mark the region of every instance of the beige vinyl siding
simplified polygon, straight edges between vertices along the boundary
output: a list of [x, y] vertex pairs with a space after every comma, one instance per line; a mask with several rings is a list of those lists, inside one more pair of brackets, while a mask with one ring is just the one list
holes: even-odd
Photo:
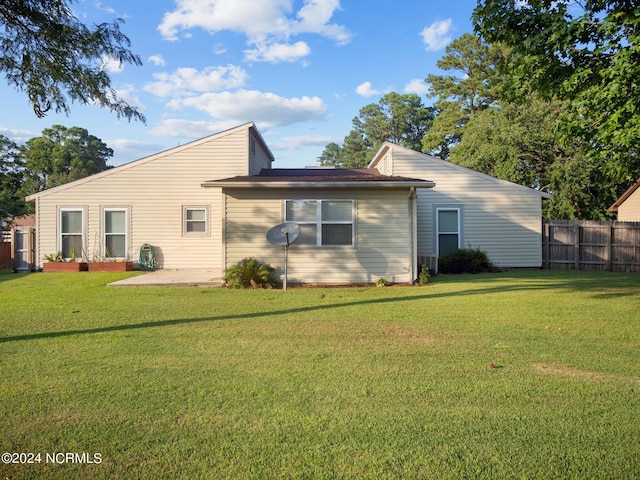
[[500, 267], [540, 267], [542, 262], [541, 241], [542, 218], [541, 211], [541, 197], [539, 193], [525, 187], [496, 179], [430, 156], [399, 147], [393, 147], [393, 174], [434, 181], [436, 185], [434, 189], [418, 189], [418, 254], [431, 254], [436, 252], [435, 235], [435, 207], [460, 207], [462, 211], [462, 247], [479, 248], [487, 253], [493, 263]]
[[282, 280], [284, 269], [283, 247], [271, 246], [266, 239], [266, 232], [273, 226], [284, 221], [283, 201], [289, 199], [329, 199], [354, 200], [355, 246], [310, 247], [292, 245], [289, 250], [288, 277], [289, 282], [326, 284], [341, 283], [373, 283], [382, 277], [394, 282], [412, 282], [412, 264], [408, 190], [333, 191], [329, 190], [287, 191], [228, 189], [225, 193], [225, 241], [226, 267], [231, 265], [246, 257], [254, 257], [273, 266]]
[[268, 169], [272, 168], [272, 161], [273, 159], [270, 152], [268, 151], [257, 133], [253, 133], [253, 130], [250, 131], [249, 158], [248, 175], [257, 175], [263, 169]]
[[381, 174], [390, 176], [394, 175], [393, 169], [392, 154], [392, 149], [387, 149], [383, 154], [381, 158], [377, 164], [377, 169]]
[[[187, 148], [178, 148], [77, 181], [38, 195], [38, 259], [42, 263], [42, 256], [57, 251], [57, 207], [87, 207], [86, 252], [90, 260], [101, 244], [102, 226], [101, 209], [111, 207], [129, 207], [130, 258], [137, 262], [140, 245], [147, 243], [153, 245], [160, 268], [210, 268], [222, 270], [221, 234], [222, 210], [220, 189], [200, 187], [203, 181], [247, 174], [247, 128], [238, 128], [188, 145]], [[209, 208], [209, 235], [183, 235], [183, 206], [200, 206]]]
[[618, 206], [617, 217], [618, 221], [623, 221], [636, 222], [640, 221], [640, 189], [636, 189], [623, 203]]

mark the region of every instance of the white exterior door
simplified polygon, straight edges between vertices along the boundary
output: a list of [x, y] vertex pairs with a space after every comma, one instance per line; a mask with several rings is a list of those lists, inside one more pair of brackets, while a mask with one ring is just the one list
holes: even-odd
[[14, 237], [15, 245], [14, 249], [15, 269], [18, 271], [27, 271], [31, 270], [32, 266], [34, 239], [34, 229], [30, 227], [16, 227]]

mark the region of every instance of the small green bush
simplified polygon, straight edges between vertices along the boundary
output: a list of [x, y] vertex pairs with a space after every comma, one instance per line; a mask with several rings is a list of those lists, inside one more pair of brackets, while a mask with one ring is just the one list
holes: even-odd
[[62, 262], [63, 260], [62, 253], [63, 252], [59, 251], [58, 252], [50, 254], [45, 255], [44, 258], [47, 262]]
[[224, 279], [226, 286], [233, 288], [272, 288], [274, 283], [272, 276], [274, 272], [274, 268], [267, 264], [262, 263], [258, 261], [253, 257], [249, 257], [242, 260], [236, 264], [225, 270]]
[[422, 265], [421, 268], [418, 278], [418, 284], [422, 286], [428, 284], [431, 274], [430, 270], [426, 265]]
[[470, 273], [479, 273], [488, 272], [493, 269], [493, 265], [489, 260], [486, 253], [478, 249], [467, 248], [469, 249], [460, 249], [452, 253], [439, 258], [438, 262], [439, 268], [439, 273], [447, 274]]

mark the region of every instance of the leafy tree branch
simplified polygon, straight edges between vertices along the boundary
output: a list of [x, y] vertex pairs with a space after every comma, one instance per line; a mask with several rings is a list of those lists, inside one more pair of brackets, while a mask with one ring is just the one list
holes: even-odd
[[80, 22], [73, 14], [70, 7], [73, 0], [0, 0], [0, 73], [4, 74], [7, 83], [27, 95], [36, 116], [43, 117], [50, 111], [69, 113], [71, 103], [96, 104], [113, 112], [120, 118], [133, 119], [145, 122], [144, 115], [119, 97], [104, 66], [104, 59], [116, 60], [122, 64], [142, 65], [141, 58], [130, 51], [131, 41], [121, 30], [122, 19], [89, 27]]

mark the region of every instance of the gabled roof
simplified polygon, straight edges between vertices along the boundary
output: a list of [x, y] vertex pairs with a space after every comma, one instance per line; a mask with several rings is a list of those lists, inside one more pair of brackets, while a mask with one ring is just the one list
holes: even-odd
[[26, 200], [31, 201], [44, 196], [101, 178], [115, 174], [121, 171], [153, 161], [166, 156], [171, 155], [218, 138], [232, 134], [245, 129], [251, 130], [269, 156], [273, 163], [274, 157], [261, 135], [255, 126], [254, 122], [249, 122], [239, 126], [209, 135], [205, 137], [163, 151], [101, 172], [90, 176], [55, 187], [27, 196]]
[[626, 201], [640, 186], [640, 177], [638, 180], [621, 195], [615, 203], [608, 208], [608, 211], [613, 212], [618, 212], [618, 207]]
[[430, 188], [435, 185], [432, 181], [403, 177], [382, 175], [375, 169], [339, 169], [318, 167], [320, 168], [305, 168], [263, 169], [258, 175], [248, 176], [238, 176], [225, 179], [207, 181], [202, 184], [203, 187], [263, 188], [291, 188], [295, 187], [316, 188], [338, 187], [342, 188], [401, 187]]
[[518, 184], [489, 175], [477, 171], [448, 161], [395, 144], [388, 141], [384, 142], [368, 166], [370, 168], [375, 168], [378, 163], [382, 160], [384, 156], [390, 149], [395, 150], [402, 150], [409, 154], [417, 155], [427, 160], [435, 162], [440, 162], [447, 167], [455, 171], [459, 171], [486, 180], [509, 187], [523, 190], [540, 196], [545, 199], [550, 199], [553, 195], [529, 187]]

